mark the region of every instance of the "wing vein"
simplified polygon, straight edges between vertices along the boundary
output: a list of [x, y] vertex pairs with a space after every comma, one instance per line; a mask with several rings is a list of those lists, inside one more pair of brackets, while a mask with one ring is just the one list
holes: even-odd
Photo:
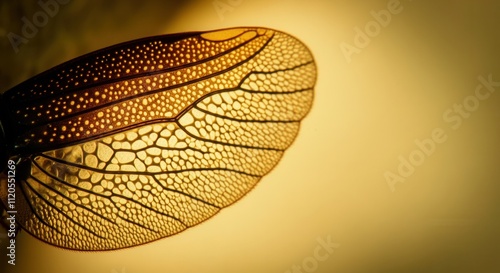
[[[62, 164], [66, 164], [71, 166], [96, 172], [106, 174], [122, 174], [145, 175], [170, 174], [179, 173], [197, 171], [212, 171], [216, 170], [233, 172], [237, 173], [256, 177], [260, 177], [260, 175], [253, 174], [238, 170], [233, 169], [216, 167], [212, 168], [199, 168], [178, 170], [164, 171], [159, 172], [139, 171], [116, 171], [104, 170], [87, 166], [82, 165], [75, 163], [66, 161], [43, 154], [39, 155], [48, 159]], [[97, 194], [91, 191], [79, 188], [80, 189], [89, 193]], [[74, 186], [64, 181], [60, 182], [72, 187]]]
[[[75, 201], [63, 194], [59, 191], [50, 186], [45, 183], [44, 183], [37, 178], [33, 176], [31, 176], [37, 183], [57, 194], [63, 198], [74, 204], [74, 205], [83, 209], [105, 220], [114, 225], [117, 225], [112, 220], [99, 214], [85, 206], [81, 204], [76, 203]], [[61, 182], [59, 179], [57, 180], [60, 182]]]
[[200, 111], [208, 115], [211, 115], [218, 118], [234, 121], [244, 123], [297, 123], [301, 121], [299, 120], [247, 120], [230, 117], [211, 112], [207, 110], [201, 108], [197, 106], [194, 106], [195, 109]]
[[[85, 226], [74, 220], [70, 217], [69, 217], [60, 209], [55, 206], [50, 202], [34, 189], [33, 188], [29, 183], [27, 183], [30, 188], [40, 199], [44, 200], [44, 202], [62, 215], [66, 218], [71, 222], [97, 237], [102, 238], [100, 239], [104, 239], [106, 238], [99, 235]], [[52, 229], [56, 230], [60, 233], [61, 233], [59, 230], [50, 225], [49, 225]], [[31, 176], [29, 177], [31, 177], [38, 182], [40, 182], [35, 177]]]
[[[138, 205], [146, 209], [148, 209], [156, 213], [173, 219], [177, 221], [178, 221], [185, 226], [186, 226], [184, 222], [181, 220], [172, 215], [166, 213], [147, 206], [142, 203], [130, 198], [120, 195], [113, 193], [110, 195], [106, 195], [78, 187], [67, 182], [59, 179], [54, 176], [46, 171], [42, 168], [35, 162], [35, 165], [43, 172], [48, 176], [55, 180], [56, 180], [65, 185], [69, 187], [89, 193], [98, 196], [109, 199], [113, 196], [126, 199], [126, 200]], [[63, 161], [61, 159], [60, 163], [71, 165], [73, 165], [72, 163]], [[82, 167], [77, 165], [76, 165], [78, 167]]]
[[220, 209], [222, 208], [218, 206], [202, 199], [187, 193], [174, 189], [169, 188], [162, 185], [158, 179], [154, 176], [153, 177], [155, 180], [164, 190], [177, 193], [185, 196], [195, 200], [203, 203], [210, 206], [214, 207], [218, 209]]

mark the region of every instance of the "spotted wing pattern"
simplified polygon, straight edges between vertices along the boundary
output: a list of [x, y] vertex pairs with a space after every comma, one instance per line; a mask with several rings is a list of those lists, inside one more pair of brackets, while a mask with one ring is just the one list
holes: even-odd
[[[267, 173], [275, 166], [297, 135], [300, 123], [311, 107], [316, 76], [316, 68], [311, 53], [300, 41], [284, 33], [264, 28], [238, 28], [188, 35], [163, 44], [153, 38], [129, 46], [115, 47], [87, 57], [86, 62], [70, 63], [52, 74], [56, 78], [40, 77], [31, 90], [29, 100], [39, 100], [19, 107], [15, 114], [24, 126], [16, 142], [21, 155], [29, 149], [36, 151], [27, 157], [31, 163], [31, 174], [17, 186], [23, 194], [19, 206], [25, 208], [20, 221], [24, 229], [41, 240], [63, 248], [82, 250], [108, 250], [135, 246], [175, 234], [204, 221], [242, 197]], [[13, 101], [26, 101], [24, 93], [8, 93]]]

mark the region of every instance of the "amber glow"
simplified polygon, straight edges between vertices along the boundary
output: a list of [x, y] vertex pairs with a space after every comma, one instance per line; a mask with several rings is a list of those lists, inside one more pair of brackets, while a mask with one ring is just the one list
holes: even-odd
[[[156, 1], [152, 4], [128, 4], [112, 5], [113, 1], [89, 2], [89, 6], [71, 0], [16, 54], [8, 42], [2, 51], [2, 83], [9, 82], [7, 89], [62, 62], [116, 43], [159, 34], [218, 29], [239, 26], [262, 26], [284, 31], [305, 43], [315, 58], [318, 74], [312, 108], [302, 122], [298, 135], [275, 168], [260, 181], [243, 199], [223, 210], [209, 220], [170, 237], [140, 246], [116, 251], [94, 252], [69, 251], [51, 246], [24, 232], [19, 235], [17, 245], [19, 263], [8, 272], [102, 272], [106, 273], [165, 272], [286, 272], [299, 265], [302, 272], [498, 272], [499, 230], [499, 131], [498, 88], [479, 90], [481, 96], [485, 90], [490, 96], [471, 108], [480, 76], [500, 82], [498, 47], [500, 18], [496, 2], [379, 0], [373, 1], [263, 1], [212, 0], [206, 1]], [[399, 174], [400, 156], [408, 160], [418, 147], [415, 140], [432, 139], [435, 128], [441, 129], [448, 138], [437, 137], [436, 147], [411, 174], [395, 184], [393, 192], [384, 175], [387, 171]], [[30, 19], [40, 7], [33, 1], [34, 10], [8, 12], [2, 18], [19, 24], [2, 26], [6, 33], [11, 31], [21, 35], [22, 15]], [[339, 246], [331, 252], [319, 251], [320, 259], [315, 259], [315, 249], [329, 239]], [[391, 6], [390, 22], [377, 29], [375, 15], [388, 10]], [[341, 48], [343, 42], [356, 46], [360, 53], [352, 53], [350, 64]], [[464, 117], [454, 110], [454, 104], [470, 103]], [[365, 33], [367, 24], [371, 29], [369, 38], [363, 41], [357, 28]], [[450, 108], [453, 121], [442, 119]], [[213, 2], [224, 3], [216, 11]]]

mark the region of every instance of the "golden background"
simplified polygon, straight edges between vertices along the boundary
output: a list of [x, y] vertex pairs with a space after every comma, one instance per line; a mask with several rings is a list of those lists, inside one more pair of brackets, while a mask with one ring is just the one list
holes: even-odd
[[[18, 235], [16, 266], [8, 266], [3, 259], [0, 265], [1, 272], [92, 272], [115, 273], [168, 272], [290, 272], [295, 264], [304, 272], [500, 272], [500, 172], [497, 165], [500, 161], [500, 85], [463, 116], [453, 110], [455, 104], [471, 103], [481, 77], [500, 83], [500, 31], [500, 2], [389, 0], [359, 2], [355, 1], [252, 1], [248, 0], [164, 1], [86, 1], [70, 0], [16, 53], [6, 36], [11, 32], [20, 35], [23, 15], [31, 21], [33, 13], [42, 10], [37, 1], [1, 2], [0, 7], [0, 80], [3, 91], [34, 75], [62, 62], [109, 45], [151, 35], [242, 26], [265, 26], [290, 33], [308, 45], [316, 59], [319, 70], [313, 109], [303, 122], [300, 134], [276, 168], [259, 183], [246, 197], [208, 221], [179, 234], [144, 246], [109, 252], [82, 252], [63, 250], [43, 243], [25, 233]], [[412, 174], [391, 187], [384, 176], [388, 171], [397, 174], [401, 156], [406, 159], [420, 152], [415, 140], [431, 139], [436, 128], [446, 135], [429, 154], [420, 159]], [[313, 262], [315, 250], [329, 238], [339, 246], [324, 259]], [[398, 11], [381, 25], [373, 15], [389, 9]], [[357, 46], [357, 53], [347, 56], [341, 49], [346, 45]], [[356, 28], [366, 31], [372, 35], [363, 40]], [[4, 260], [5, 234], [1, 233], [1, 253]], [[446, 113], [449, 118], [461, 118], [461, 124], [442, 118]]]

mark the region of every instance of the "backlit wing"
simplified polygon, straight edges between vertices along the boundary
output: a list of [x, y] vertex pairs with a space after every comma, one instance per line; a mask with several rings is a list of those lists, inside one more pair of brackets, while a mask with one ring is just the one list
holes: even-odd
[[108, 250], [135, 246], [175, 234], [204, 221], [242, 197], [266, 174], [275, 166], [297, 135], [300, 123], [311, 107], [316, 76], [316, 67], [311, 53], [300, 41], [284, 33], [264, 28], [235, 28], [209, 32], [153, 37], [115, 46], [83, 56], [46, 72], [5, 93], [4, 103], [10, 110], [8, 118], [18, 122], [5, 127], [17, 133], [16, 137], [8, 137], [11, 148], [8, 154], [29, 162], [32, 171], [17, 186], [20, 197], [15, 204], [24, 210], [19, 221], [25, 230], [41, 240], [63, 248], [82, 250]]

